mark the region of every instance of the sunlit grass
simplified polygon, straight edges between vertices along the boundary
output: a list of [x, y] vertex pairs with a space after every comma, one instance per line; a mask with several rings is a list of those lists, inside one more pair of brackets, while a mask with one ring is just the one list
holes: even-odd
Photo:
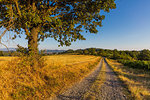
[[10, 61], [18, 57], [0, 57], [0, 66], [4, 66], [1, 64], [4, 64], [8, 61]]
[[40, 99], [47, 98], [61, 92], [67, 88], [73, 85], [74, 83], [79, 81], [95, 68], [97, 63], [100, 61], [100, 57], [93, 56], [75, 55], [56, 55], [52, 56], [47, 56], [43, 58], [45, 58], [46, 66], [41, 66], [43, 67], [34, 69], [26, 63], [22, 64], [18, 66], [19, 62], [20, 62], [18, 58], [5, 57], [1, 57], [0, 65], [0, 99], [8, 100], [15, 99]]
[[113, 60], [109, 60], [109, 61], [107, 60], [113, 69], [118, 75], [121, 80], [125, 83], [130, 91], [132, 96], [135, 97], [136, 100], [150, 100], [150, 72], [139, 69], [135, 69], [127, 67], [127, 66], [125, 67], [121, 64]]
[[[58, 91], [58, 90], [60, 91], [58, 87], [58, 86], [61, 87], [71, 86], [72, 84], [73, 83], [79, 80], [80, 80], [90, 71], [96, 66], [95, 63], [98, 62], [99, 58], [99, 57], [92, 56], [76, 55], [57, 55], [55, 56], [51, 56], [47, 58], [47, 65], [44, 69], [44, 70], [48, 70], [47, 76], [51, 76], [52, 79], [50, 84], [51, 84], [53, 91]], [[56, 84], [53, 84], [54, 83]]]
[[95, 59], [95, 56], [91, 56], [79, 55], [54, 55], [52, 56], [47, 56], [45, 57], [47, 61], [47, 64], [51, 66], [63, 66], [70, 65], [74, 64], [85, 63], [94, 59]]

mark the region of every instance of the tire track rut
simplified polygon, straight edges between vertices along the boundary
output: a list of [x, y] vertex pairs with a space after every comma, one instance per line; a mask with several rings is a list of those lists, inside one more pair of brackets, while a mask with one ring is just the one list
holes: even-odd
[[124, 85], [119, 79], [107, 63], [105, 59], [104, 58], [104, 62], [106, 69], [106, 80], [103, 85], [102, 84], [99, 94], [100, 92], [99, 97], [99, 99], [97, 100], [128, 100], [126, 95], [123, 93], [124, 89], [123, 85]]

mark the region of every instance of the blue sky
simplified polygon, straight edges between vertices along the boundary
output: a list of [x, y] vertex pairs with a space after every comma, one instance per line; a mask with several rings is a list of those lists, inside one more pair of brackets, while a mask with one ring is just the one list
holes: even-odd
[[[51, 38], [49, 38], [43, 42], [41, 43], [40, 41], [39, 49], [81, 49], [93, 47], [100, 48], [110, 49], [129, 50], [133, 50], [150, 49], [150, 4], [150, 0], [116, 0], [117, 8], [113, 10], [110, 11], [110, 13], [101, 13], [105, 15], [105, 19], [103, 22], [103, 27], [98, 27], [98, 31], [99, 31], [97, 34], [83, 33], [86, 38], [86, 40], [84, 41], [77, 41], [73, 43], [72, 44], [71, 46], [67, 47], [58, 47], [58, 42]], [[26, 47], [27, 45], [27, 41], [22, 38], [23, 39], [17, 39], [13, 41], [10, 41], [7, 43], [8, 47], [16, 47], [17, 44], [19, 44]], [[0, 44], [0, 48], [4, 48], [1, 46]]]

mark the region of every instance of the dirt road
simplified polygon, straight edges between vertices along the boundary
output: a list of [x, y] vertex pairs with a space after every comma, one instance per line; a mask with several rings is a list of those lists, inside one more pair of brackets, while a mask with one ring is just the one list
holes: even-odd
[[102, 84], [99, 94], [100, 92], [99, 96], [100, 100], [127, 100], [127, 96], [123, 93], [124, 89], [122, 86], [124, 85], [118, 78], [109, 66], [105, 60], [104, 59], [104, 63], [106, 68], [106, 80], [103, 85]]
[[[101, 61], [98, 65], [94, 71], [93, 71], [86, 77], [78, 83], [77, 83], [73, 86], [64, 92], [60, 94], [59, 94], [55, 97], [54, 97], [49, 100], [87, 100], [87, 98], [85, 99], [84, 97], [86, 93], [90, 90], [91, 90], [91, 87], [93, 83], [94, 83], [96, 79], [97, 81], [97, 76], [98, 76], [100, 72], [102, 67], [105, 67], [106, 71], [105, 78], [106, 78], [104, 83], [102, 84], [100, 90], [99, 88], [99, 92], [95, 92], [96, 96], [96, 97], [93, 98], [95, 99], [88, 99], [91, 100], [127, 100], [127, 96], [121, 91], [123, 91], [122, 82], [120, 82], [118, 78], [114, 73], [105, 60], [101, 60]], [[103, 63], [105, 64], [102, 64]]]

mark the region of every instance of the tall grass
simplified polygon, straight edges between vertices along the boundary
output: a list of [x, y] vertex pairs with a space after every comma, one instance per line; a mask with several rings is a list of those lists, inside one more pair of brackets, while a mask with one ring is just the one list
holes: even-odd
[[27, 61], [21, 61], [26, 59], [19, 58], [15, 58], [12, 60], [10, 62], [8, 57], [8, 61], [4, 61], [5, 58], [0, 58], [1, 59], [0, 64], [0, 99], [6, 100], [17, 99], [23, 100], [26, 99], [31, 99], [29, 100], [36, 99], [44, 99], [54, 95], [62, 91], [71, 86], [76, 82], [79, 81], [89, 73], [96, 65], [100, 60], [100, 57], [92, 56], [72, 55], [56, 55], [52, 56], [48, 56], [44, 57], [46, 65], [41, 63], [41, 67], [33, 68], [30, 65], [28, 59], [25, 60]]
[[0, 57], [0, 66], [4, 66], [2, 65], [7, 63], [6, 62], [10, 61], [18, 57]]
[[137, 100], [150, 100], [150, 72], [145, 71], [140, 69], [135, 69], [130, 67], [124, 66], [121, 64], [113, 60], [107, 60], [109, 64], [118, 75], [121, 80], [126, 84], [128, 88], [131, 93], [132, 97], [133, 97]]

